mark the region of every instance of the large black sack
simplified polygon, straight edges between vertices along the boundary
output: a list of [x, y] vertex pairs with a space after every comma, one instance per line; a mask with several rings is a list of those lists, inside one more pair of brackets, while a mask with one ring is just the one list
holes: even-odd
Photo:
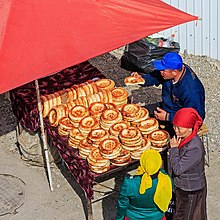
[[125, 69], [129, 71], [134, 71], [146, 73], [151, 72], [154, 70], [153, 61], [157, 59], [162, 59], [163, 56], [168, 52], [178, 52], [180, 51], [180, 47], [179, 43], [175, 42], [172, 42], [171, 45], [173, 48], [160, 47], [150, 42], [145, 38], [142, 39], [134, 42], [125, 46], [125, 49], [120, 61], [120, 66], [124, 69]]

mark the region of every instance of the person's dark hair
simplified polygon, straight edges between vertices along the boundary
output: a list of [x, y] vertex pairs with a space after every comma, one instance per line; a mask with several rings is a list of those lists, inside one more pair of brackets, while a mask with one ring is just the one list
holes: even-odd
[[158, 170], [155, 174], [151, 175], [150, 174], [151, 179], [156, 179], [158, 175], [160, 170]]

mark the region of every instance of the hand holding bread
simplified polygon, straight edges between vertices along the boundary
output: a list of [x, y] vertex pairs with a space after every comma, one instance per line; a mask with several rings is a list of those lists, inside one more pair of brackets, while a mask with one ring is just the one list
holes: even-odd
[[131, 75], [131, 76], [126, 77], [124, 80], [125, 85], [142, 85], [146, 82], [145, 81], [137, 72], [133, 72]]

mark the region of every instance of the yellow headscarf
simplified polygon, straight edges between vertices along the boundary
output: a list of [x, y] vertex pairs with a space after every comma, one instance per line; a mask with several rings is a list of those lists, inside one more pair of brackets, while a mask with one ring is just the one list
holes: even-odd
[[[142, 153], [140, 160], [140, 165], [136, 171], [136, 175], [141, 175], [143, 174], [140, 185], [139, 192], [140, 194], [144, 194], [147, 189], [152, 187], [152, 180], [150, 176], [156, 173], [157, 173], [160, 168], [162, 164], [162, 160], [161, 156], [159, 152], [153, 149], [148, 149]], [[160, 171], [159, 171], [158, 178], [158, 182], [154, 196], [154, 201], [156, 204], [161, 210], [161, 211], [165, 212], [168, 208], [169, 203], [172, 197], [172, 185], [170, 177], [168, 175], [164, 174]]]

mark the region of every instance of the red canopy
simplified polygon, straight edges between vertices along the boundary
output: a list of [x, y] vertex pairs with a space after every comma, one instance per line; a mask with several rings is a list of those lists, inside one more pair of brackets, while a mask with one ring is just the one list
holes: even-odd
[[108, 52], [121, 46], [157, 32], [188, 21], [196, 20], [198, 17], [187, 14], [159, 0], [0, 0], [0, 93], [4, 92], [36, 79], [40, 78], [65, 68], [79, 63], [101, 54]]

